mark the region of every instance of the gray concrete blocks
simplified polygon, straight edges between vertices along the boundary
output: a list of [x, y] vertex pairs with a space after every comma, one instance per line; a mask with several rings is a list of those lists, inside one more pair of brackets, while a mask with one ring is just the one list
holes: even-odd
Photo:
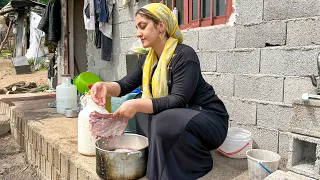
[[256, 125], [256, 106], [257, 106], [255, 102], [243, 100], [235, 98], [230, 98], [222, 96], [220, 97], [219, 97], [224, 103], [229, 114], [229, 118], [236, 123], [241, 124], [247, 124]]
[[267, 101], [282, 102], [283, 100], [283, 77], [270, 76], [256, 75], [235, 75], [235, 96], [240, 98], [251, 99], [263, 100]]
[[120, 9], [117, 10], [119, 11], [113, 14], [116, 16], [115, 20], [119, 19], [117, 20], [119, 21], [115, 23], [121, 23], [129, 21], [133, 21], [135, 17], [134, 14], [135, 16], [135, 12], [133, 8], [131, 6], [130, 8]]
[[120, 28], [121, 38], [136, 37], [136, 33], [137, 31], [135, 23], [135, 21], [127, 21], [129, 22], [124, 22], [119, 24]]
[[264, 104], [258, 103], [257, 106], [257, 125], [262, 127], [284, 131], [287, 131], [289, 126], [289, 122], [291, 117], [291, 108], [292, 107], [283, 105], [275, 104]]
[[290, 46], [300, 46], [317, 44], [318, 46], [320, 43], [320, 19], [318, 18], [309, 18], [307, 19], [299, 19], [291, 21], [288, 21], [287, 30], [287, 45]]
[[183, 43], [191, 47], [195, 50], [198, 50], [199, 38], [199, 32], [197, 31], [182, 31], [183, 36], [184, 40]]
[[131, 50], [132, 44], [139, 39], [136, 38], [138, 37], [131, 37], [129, 38], [121, 38], [121, 40], [120, 49], [121, 53], [129, 53]]
[[304, 48], [267, 48], [261, 50], [261, 63], [260, 72], [263, 74], [283, 75], [292, 76], [306, 76], [312, 74], [317, 74], [317, 58], [319, 51], [319, 49], [315, 47], [306, 47]]
[[10, 130], [10, 120], [7, 116], [6, 118], [6, 115], [1, 115], [0, 113], [0, 136], [9, 132]]
[[309, 137], [311, 136], [305, 136], [293, 133], [292, 132], [290, 143], [289, 153], [290, 151], [287, 168], [291, 170], [291, 171], [310, 177], [318, 179], [320, 178], [319, 171], [319, 154], [315, 154], [320, 151], [316, 149], [319, 148], [320, 140], [319, 138]]
[[317, 0], [301, 0], [297, 1], [287, 0], [265, 0], [264, 3], [263, 16], [264, 20], [271, 20], [286, 19], [290, 19], [303, 17], [307, 17], [320, 15], [320, 2]]
[[197, 53], [200, 63], [202, 73], [203, 72], [216, 72], [217, 62], [217, 54], [215, 52], [209, 51], [201, 51]]
[[242, 49], [244, 50], [224, 51], [218, 51], [217, 54], [217, 72], [224, 73], [246, 74], [258, 74], [259, 72], [260, 54], [260, 50], [258, 49]]
[[258, 0], [254, 1], [248, 0], [238, 0], [236, 3], [236, 10], [238, 13], [238, 15], [236, 21], [237, 24], [242, 24], [257, 23], [262, 21], [263, 9], [263, 0]]
[[287, 166], [289, 152], [288, 151], [290, 143], [290, 138], [291, 140], [290, 133], [286, 132], [281, 132], [280, 130], [279, 135], [278, 143], [279, 141], [278, 154], [281, 156], [281, 160], [279, 165], [279, 169], [286, 169], [286, 165]]
[[232, 49], [235, 47], [235, 43], [236, 35], [235, 27], [222, 26], [218, 27], [219, 26], [209, 29], [204, 29], [200, 31], [199, 32], [199, 49], [202, 50], [223, 50]]
[[314, 91], [315, 87], [313, 86], [309, 77], [285, 77], [284, 82], [284, 102], [290, 104], [292, 104], [295, 99], [301, 99], [301, 95], [304, 93], [314, 93]]
[[257, 24], [243, 25], [245, 26], [239, 25], [237, 26], [236, 39], [236, 47], [239, 48], [247, 48], [273, 46], [278, 46], [285, 45], [286, 43], [286, 23], [283, 21], [273, 21], [271, 22], [265, 22]]
[[306, 135], [313, 136], [319, 138], [320, 138], [320, 104], [319, 100], [310, 100], [306, 102], [305, 102], [301, 100], [295, 100], [293, 104], [293, 113], [289, 128], [290, 132], [293, 132]]
[[202, 73], [203, 76], [207, 83], [208, 83], [213, 86], [214, 89], [217, 95], [222, 96], [233, 96], [234, 90], [233, 91], [234, 83], [234, 75], [230, 74], [212, 73]]
[[277, 152], [278, 148], [278, 131], [269, 129], [263, 128], [257, 126], [251, 125], [246, 125], [238, 124], [232, 121], [231, 123], [231, 127], [238, 127], [243, 128], [250, 131], [252, 133], [253, 143], [253, 148], [264, 149], [269, 150], [275, 152]]

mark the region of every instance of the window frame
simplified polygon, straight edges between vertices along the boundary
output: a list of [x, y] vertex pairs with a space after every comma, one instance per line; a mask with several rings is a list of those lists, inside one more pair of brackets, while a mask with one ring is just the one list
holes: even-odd
[[[213, 17], [214, 12], [213, 6], [214, 8], [214, 0], [210, 0], [210, 17], [202, 18], [201, 17], [201, 0], [197, 0], [198, 2], [198, 12], [197, 19], [193, 20], [192, 17], [192, 0], [183, 0], [184, 2], [184, 20], [182, 24], [180, 25], [180, 29], [185, 29], [210, 26], [214, 25], [225, 24], [226, 24], [232, 12], [232, 0], [226, 0], [226, 4], [225, 15], [221, 15], [219, 16]], [[175, 1], [177, 0], [167, 0], [168, 1], [172, 1], [172, 7], [169, 7], [172, 11], [175, 6]], [[156, 2], [156, 0], [151, 0], [151, 2]], [[162, 4], [163, 2], [164, 4], [165, 0], [161, 0]]]

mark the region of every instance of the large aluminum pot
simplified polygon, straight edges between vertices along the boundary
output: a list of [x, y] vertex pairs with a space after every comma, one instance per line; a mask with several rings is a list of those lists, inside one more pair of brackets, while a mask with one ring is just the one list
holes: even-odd
[[[95, 144], [96, 148], [96, 171], [99, 176], [104, 179], [122, 179], [120, 180], [129, 179], [138, 179], [145, 176], [147, 165], [147, 155], [148, 139], [145, 137], [140, 135], [127, 133], [123, 135], [117, 136], [111, 139], [101, 139], [97, 140]], [[113, 151], [116, 149], [129, 149], [134, 150], [129, 152], [119, 152]]]

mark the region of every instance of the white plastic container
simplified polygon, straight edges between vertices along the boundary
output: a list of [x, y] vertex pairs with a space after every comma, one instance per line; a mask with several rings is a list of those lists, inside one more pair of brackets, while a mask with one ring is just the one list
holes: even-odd
[[109, 113], [106, 109], [99, 106], [92, 100], [91, 95], [86, 95], [81, 98], [81, 103], [83, 107], [78, 116], [78, 152], [84, 155], [90, 156], [94, 156], [96, 152], [95, 147], [95, 139], [91, 134], [89, 128], [90, 113], [94, 111], [96, 111], [102, 113]]
[[246, 154], [248, 161], [248, 166], [249, 176], [250, 180], [261, 180], [265, 178], [269, 175], [274, 172], [278, 169], [279, 162], [281, 158], [281, 156], [271, 151], [260, 149], [253, 149], [248, 151], [247, 150]]
[[240, 128], [232, 127], [230, 128], [229, 128], [227, 136], [224, 142], [217, 150], [224, 155], [231, 158], [246, 158], [246, 151], [251, 150], [252, 148], [252, 142], [251, 132], [247, 130]]
[[75, 85], [71, 84], [71, 77], [68, 75], [62, 75], [62, 83], [56, 87], [56, 105], [57, 113], [64, 114], [65, 114], [65, 109], [68, 108], [77, 108], [77, 89]]

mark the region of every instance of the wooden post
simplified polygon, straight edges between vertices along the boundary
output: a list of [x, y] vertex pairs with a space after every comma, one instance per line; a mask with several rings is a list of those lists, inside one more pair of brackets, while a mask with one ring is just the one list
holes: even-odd
[[5, 37], [0, 46], [0, 54], [2, 50], [4, 45], [8, 38], [10, 33], [11, 27], [12, 29], [13, 22], [14, 21], [10, 20], [8, 29], [6, 33]]

